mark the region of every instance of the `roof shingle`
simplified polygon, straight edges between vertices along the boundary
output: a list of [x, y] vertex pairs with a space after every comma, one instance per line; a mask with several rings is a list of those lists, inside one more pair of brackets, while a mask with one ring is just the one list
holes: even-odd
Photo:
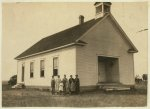
[[94, 25], [103, 18], [98, 18], [100, 19], [93, 19], [86, 22], [82, 24], [78, 25], [75, 26], [62, 31], [52, 35], [44, 38], [39, 41], [32, 46], [28, 49], [16, 57], [15, 59], [17, 59], [27, 56], [37, 53], [52, 49], [62, 46], [73, 43], [79, 38]]

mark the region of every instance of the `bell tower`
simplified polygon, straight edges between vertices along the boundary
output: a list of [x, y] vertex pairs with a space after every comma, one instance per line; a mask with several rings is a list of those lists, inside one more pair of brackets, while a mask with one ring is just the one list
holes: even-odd
[[110, 13], [111, 6], [111, 2], [95, 2], [94, 7], [95, 5], [96, 14], [95, 15], [95, 19], [99, 18], [104, 16], [105, 14]]

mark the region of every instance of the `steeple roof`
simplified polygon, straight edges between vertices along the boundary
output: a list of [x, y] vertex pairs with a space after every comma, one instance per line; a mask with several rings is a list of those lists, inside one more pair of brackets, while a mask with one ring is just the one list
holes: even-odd
[[[113, 3], [109, 2], [103, 2], [105, 4], [111, 5]], [[102, 2], [95, 2], [94, 5], [96, 5], [102, 3]]]

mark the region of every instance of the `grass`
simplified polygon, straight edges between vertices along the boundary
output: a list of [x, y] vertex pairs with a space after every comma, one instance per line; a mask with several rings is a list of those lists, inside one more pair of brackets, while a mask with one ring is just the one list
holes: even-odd
[[115, 91], [105, 92], [98, 90], [86, 92], [83, 92], [78, 95], [68, 95], [64, 96], [62, 95], [56, 96], [52, 96], [50, 92], [48, 91], [43, 91], [32, 89], [9, 89], [11, 88], [7, 85], [3, 85], [2, 90], [2, 106], [5, 107], [134, 107], [141, 106], [139, 107], [146, 106], [147, 104], [147, 90], [146, 85], [142, 83], [143, 84], [136, 85], [136, 89], [138, 90], [132, 91]]

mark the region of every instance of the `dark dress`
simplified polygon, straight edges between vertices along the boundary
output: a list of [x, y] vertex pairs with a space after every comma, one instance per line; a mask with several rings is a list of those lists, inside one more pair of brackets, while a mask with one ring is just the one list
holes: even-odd
[[66, 86], [67, 78], [63, 78], [63, 90], [65, 94], [66, 92]]
[[80, 82], [79, 78], [76, 78], [74, 79], [75, 83], [75, 93], [77, 93], [77, 95], [80, 91]]
[[52, 94], [56, 93], [55, 92], [55, 79], [53, 79], [51, 80], [51, 84]]
[[71, 93], [74, 93], [75, 91], [75, 85], [74, 80], [75, 79], [71, 78], [69, 80], [69, 88]]

